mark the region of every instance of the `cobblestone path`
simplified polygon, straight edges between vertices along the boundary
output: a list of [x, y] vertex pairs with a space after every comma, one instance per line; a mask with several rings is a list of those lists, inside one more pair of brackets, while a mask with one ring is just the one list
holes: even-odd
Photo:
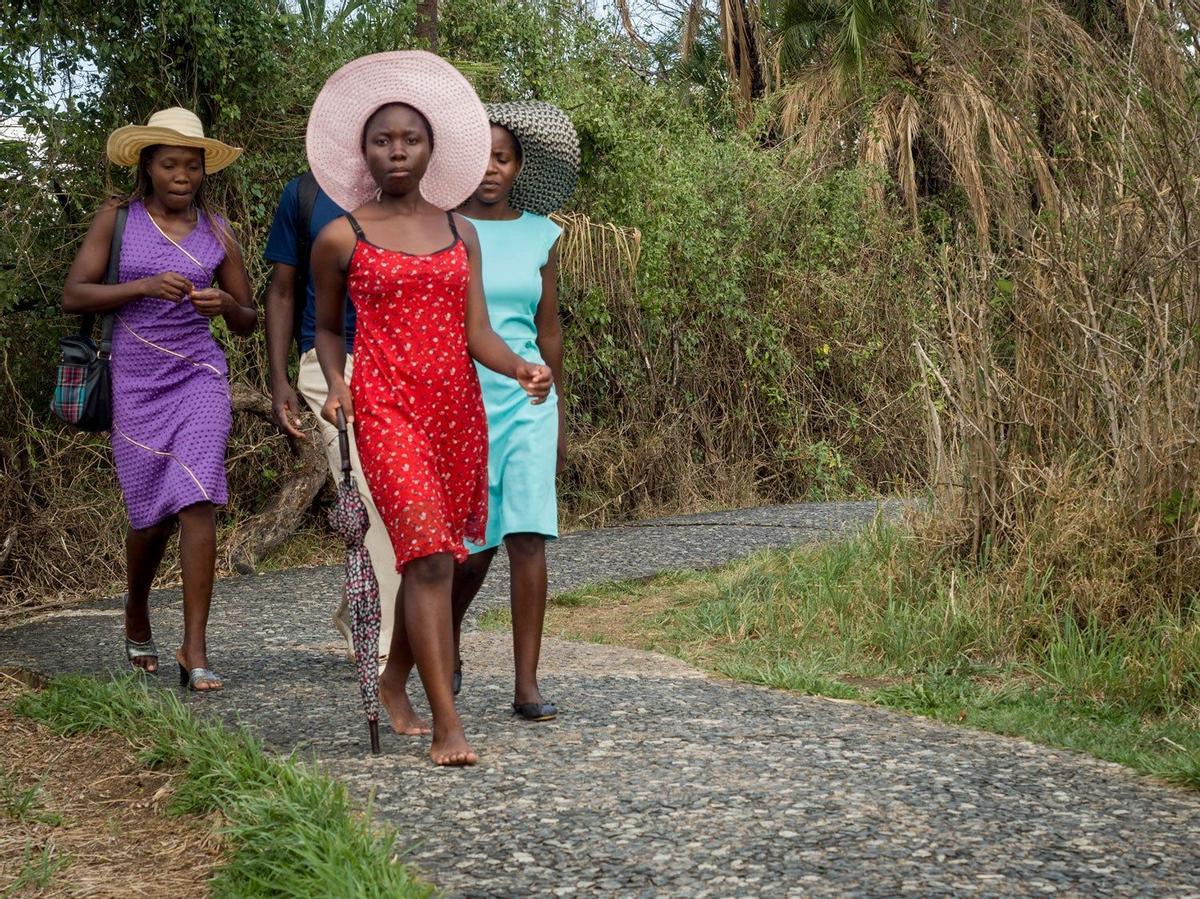
[[[1161, 786], [1106, 762], [857, 704], [795, 695], [713, 679], [679, 661], [623, 648], [547, 640], [543, 660], [543, 690], [563, 711], [555, 723], [527, 724], [510, 715], [511, 655], [507, 634], [474, 631], [465, 637], [466, 674], [460, 706], [482, 763], [470, 770], [437, 770], [427, 762], [425, 740], [385, 735], [383, 757], [368, 757], [354, 677], [327, 622], [339, 589], [339, 569], [323, 567], [219, 582], [210, 634], [213, 664], [228, 680], [224, 695], [188, 698], [200, 710], [243, 723], [282, 751], [300, 746], [401, 830], [410, 860], [453, 897], [587, 896], [990, 896], [1029, 895], [1200, 896], [1200, 794]], [[563, 537], [551, 550], [552, 590], [671, 569], [715, 565], [760, 548], [821, 539], [872, 519], [876, 503], [800, 505], [672, 519]], [[57, 612], [0, 635], [0, 665], [25, 665], [47, 673], [120, 671], [119, 602], [110, 600]], [[179, 638], [179, 593], [166, 590], [154, 598], [157, 640], [168, 648]], [[478, 605], [484, 608], [505, 602], [507, 573], [498, 564]]]

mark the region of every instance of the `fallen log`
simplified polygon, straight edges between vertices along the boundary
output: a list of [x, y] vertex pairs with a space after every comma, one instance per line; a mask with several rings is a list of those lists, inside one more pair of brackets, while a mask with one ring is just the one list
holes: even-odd
[[[253, 574], [262, 558], [285, 541], [293, 532], [329, 477], [319, 426], [311, 421], [304, 427], [306, 439], [293, 441], [293, 448], [298, 458], [297, 467], [283, 482], [274, 496], [261, 511], [245, 520], [229, 537], [224, 554], [225, 565], [240, 574]], [[248, 413], [273, 423], [272, 404], [266, 395], [243, 384], [232, 384], [231, 391], [233, 413]]]
[[3, 524], [4, 537], [0, 544], [0, 575], [4, 572], [18, 539], [21, 519], [27, 514], [27, 491], [16, 475], [17, 470], [13, 452], [7, 441], [0, 441], [0, 520]]

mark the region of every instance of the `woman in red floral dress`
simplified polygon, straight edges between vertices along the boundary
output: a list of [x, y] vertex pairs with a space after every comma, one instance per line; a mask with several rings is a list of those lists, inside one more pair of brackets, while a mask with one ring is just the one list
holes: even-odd
[[[467, 558], [463, 540], [482, 541], [487, 515], [487, 423], [473, 360], [517, 380], [536, 403], [548, 396], [552, 378], [548, 367], [522, 361], [491, 329], [483, 296], [479, 244], [472, 225], [426, 200], [419, 186], [431, 160], [435, 131], [422, 111], [402, 103], [389, 103], [371, 111], [362, 128], [362, 155], [378, 190], [377, 198], [329, 224], [314, 243], [311, 262], [317, 293], [316, 349], [330, 389], [323, 415], [333, 421], [339, 406], [353, 425], [363, 472], [392, 542], [403, 578], [388, 661], [380, 679], [380, 696], [397, 733], [426, 733], [409, 702], [405, 687], [414, 660], [434, 714], [431, 758], [439, 765], [473, 764], [478, 758], [467, 742], [450, 691], [454, 657], [451, 626], [451, 588], [455, 561]], [[348, 293], [358, 316], [353, 377], [348, 387], [344, 375], [343, 296]]]

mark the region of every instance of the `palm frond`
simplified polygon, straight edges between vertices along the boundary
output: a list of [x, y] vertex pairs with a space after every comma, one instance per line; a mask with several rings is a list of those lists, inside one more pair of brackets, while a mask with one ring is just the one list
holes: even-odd
[[777, 51], [785, 68], [801, 67], [812, 61], [825, 43], [832, 46], [843, 72], [861, 76], [870, 47], [880, 44], [887, 34], [915, 19], [918, 7], [928, 4], [923, 0], [779, 0], [768, 5], [767, 11], [777, 40]]
[[331, 30], [337, 30], [341, 29], [352, 14], [360, 8], [366, 5], [367, 0], [345, 0], [341, 7], [331, 20], [329, 26]]
[[860, 98], [858, 93], [847, 89], [847, 83], [839, 77], [832, 77], [828, 67], [813, 65], [796, 74], [774, 97], [781, 137], [793, 144], [793, 154], [802, 154], [811, 165], [819, 167], [844, 160], [846, 151], [853, 143]]
[[684, 65], [691, 60], [699, 35], [701, 20], [704, 12], [702, 8], [702, 0], [690, 0], [684, 15], [681, 29], [679, 55]]
[[615, 302], [633, 295], [641, 244], [641, 235], [638, 230], [609, 223], [594, 221], [581, 212], [558, 212], [551, 216], [563, 229], [559, 247], [559, 259], [560, 269], [566, 282], [580, 289], [599, 289], [607, 299]]
[[914, 223], [916, 223], [918, 212], [918, 188], [914, 149], [921, 127], [921, 112], [919, 104], [911, 94], [905, 93], [896, 114], [897, 156], [897, 182], [900, 193]]
[[893, 0], [844, 0], [842, 7], [841, 25], [837, 40], [839, 56], [843, 69], [862, 75], [867, 48], [880, 40], [882, 36], [896, 25], [901, 15], [901, 4]]
[[821, 41], [839, 20], [836, 4], [823, 0], [793, 0], [774, 4], [772, 9], [774, 30], [782, 52], [784, 66], [799, 67], [810, 62]]

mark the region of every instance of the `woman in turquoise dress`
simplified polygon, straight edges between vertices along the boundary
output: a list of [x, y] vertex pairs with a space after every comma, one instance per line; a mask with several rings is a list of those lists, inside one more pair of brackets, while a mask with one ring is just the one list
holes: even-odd
[[[555, 384], [561, 383], [562, 343], [557, 291], [557, 242], [562, 229], [546, 216], [563, 205], [574, 191], [579, 159], [578, 139], [567, 116], [551, 104], [527, 101], [486, 106], [492, 126], [492, 154], [482, 183], [460, 210], [474, 225], [480, 241], [484, 293], [493, 330], [525, 361], [551, 367]], [[458, 650], [462, 619], [480, 588], [501, 542], [509, 555], [515, 671], [514, 713], [530, 720], [550, 720], [558, 710], [540, 694], [537, 673], [547, 594], [545, 542], [558, 536], [555, 478], [562, 459], [563, 431], [560, 396], [554, 388], [544, 404], [532, 405], [516, 383], [477, 366], [488, 421], [489, 443], [489, 509], [485, 540], [456, 571], [453, 598], [456, 663], [454, 691], [461, 689], [462, 665]]]

